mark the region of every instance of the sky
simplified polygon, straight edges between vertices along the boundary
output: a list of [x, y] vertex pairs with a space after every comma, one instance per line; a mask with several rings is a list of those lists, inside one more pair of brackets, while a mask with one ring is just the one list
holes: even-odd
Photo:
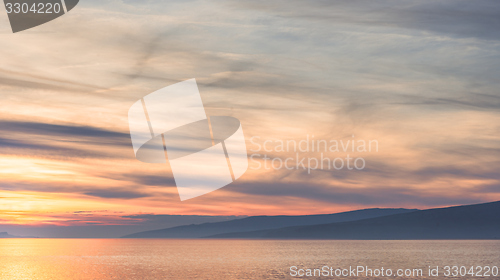
[[[298, 215], [328, 213], [375, 207], [429, 208], [500, 200], [500, 6], [499, 1], [422, 1], [320, 0], [232, 1], [220, 0], [158, 1], [82, 0], [77, 7], [63, 17], [29, 30], [12, 34], [4, 6], [0, 7], [0, 230], [12, 233], [50, 235], [51, 229], [60, 227], [85, 233], [98, 231], [109, 235], [170, 226], [256, 215]], [[129, 107], [145, 95], [167, 86], [196, 77], [207, 116], [234, 116], [241, 121], [249, 154], [254, 156], [245, 175], [232, 184], [207, 195], [181, 202], [168, 164], [145, 164], [135, 158], [130, 139], [127, 115]], [[362, 170], [306, 170], [295, 162], [296, 168], [265, 169], [263, 155], [283, 160], [290, 157], [319, 158], [318, 151], [282, 151], [277, 147], [281, 141], [299, 141], [309, 139], [331, 141], [376, 141], [377, 149], [370, 152], [328, 151], [323, 156], [330, 158], [363, 158], [365, 165]], [[267, 151], [255, 151], [266, 142]]]

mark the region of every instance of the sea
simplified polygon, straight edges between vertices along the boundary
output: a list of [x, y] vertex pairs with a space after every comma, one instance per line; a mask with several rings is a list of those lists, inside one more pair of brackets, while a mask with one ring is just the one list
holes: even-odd
[[359, 241], [337, 240], [249, 240], [129, 239], [0, 239], [0, 279], [48, 279], [53, 280], [66, 279], [500, 279], [500, 241], [466, 241], [462, 240], [442, 241]]

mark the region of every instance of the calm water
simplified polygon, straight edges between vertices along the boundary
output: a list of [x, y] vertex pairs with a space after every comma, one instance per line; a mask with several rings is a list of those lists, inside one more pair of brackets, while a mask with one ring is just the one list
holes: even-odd
[[[428, 277], [428, 267], [452, 265], [463, 266], [500, 266], [500, 241], [259, 241], [237, 240], [155, 240], [101, 239], [0, 239], [0, 279], [172, 279], [294, 279], [290, 275], [290, 266], [301, 268], [319, 268], [326, 266], [337, 268], [346, 268], [359, 265], [374, 269], [389, 268], [395, 270], [421, 268], [425, 275], [421, 277], [348, 277], [342, 279], [500, 279], [500, 277], [476, 277], [468, 276], [455, 278], [443, 276], [444, 271], [440, 271], [441, 277]], [[308, 279], [332, 279], [337, 277], [308, 277]]]

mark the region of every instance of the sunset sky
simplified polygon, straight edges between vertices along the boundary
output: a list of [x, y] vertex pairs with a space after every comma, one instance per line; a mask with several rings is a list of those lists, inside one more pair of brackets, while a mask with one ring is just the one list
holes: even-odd
[[[203, 221], [225, 220], [232, 216], [332, 213], [363, 208], [385, 207], [426, 208], [500, 200], [500, 5], [495, 1], [374, 1], [369, 0], [321, 1], [275, 0], [228, 1], [182, 0], [173, 1], [83, 0], [69, 14], [38, 27], [13, 35], [3, 5], [0, 12], [0, 231], [18, 232], [29, 227], [146, 225], [151, 228]], [[135, 158], [130, 139], [127, 116], [130, 105], [155, 90], [196, 77], [207, 116], [234, 116], [241, 121], [250, 157], [255, 147], [249, 139], [298, 141], [311, 137], [327, 140], [377, 140], [378, 152], [348, 154], [366, 159], [365, 170], [289, 170], [257, 169], [255, 161], [239, 181], [209, 194], [181, 202], [168, 165], [142, 163]], [[258, 152], [273, 158], [295, 156], [293, 152]], [[344, 151], [325, 155], [334, 158], [347, 156]], [[311, 152], [301, 153], [301, 157], [319, 156]]]

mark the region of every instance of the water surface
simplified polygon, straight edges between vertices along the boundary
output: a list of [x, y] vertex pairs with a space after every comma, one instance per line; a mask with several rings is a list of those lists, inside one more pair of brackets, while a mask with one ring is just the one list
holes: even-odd
[[[429, 266], [496, 266], [500, 266], [500, 241], [326, 241], [218, 240], [103, 239], [0, 239], [0, 279], [184, 279], [292, 279], [290, 267], [320, 269], [324, 266], [336, 268], [347, 268], [351, 266], [367, 266], [374, 269], [382, 267], [393, 269], [420, 268], [425, 272], [423, 277], [350, 277], [341, 279], [500, 279], [500, 277], [443, 277], [431, 277], [427, 275]], [[331, 277], [306, 277], [310, 279], [334, 279]]]

